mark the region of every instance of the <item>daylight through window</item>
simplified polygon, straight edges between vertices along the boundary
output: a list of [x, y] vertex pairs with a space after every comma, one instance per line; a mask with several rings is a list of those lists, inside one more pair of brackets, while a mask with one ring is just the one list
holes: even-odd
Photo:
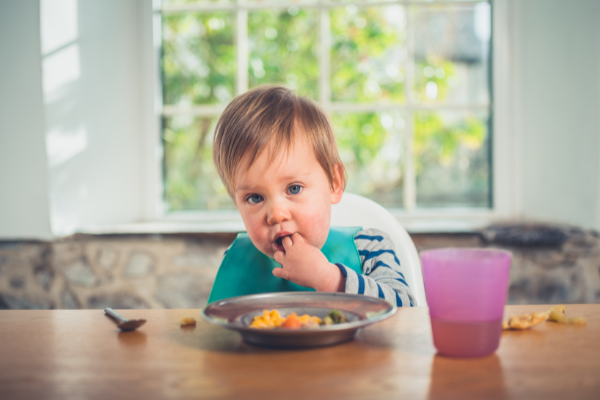
[[164, 0], [160, 9], [162, 28], [163, 127], [162, 132], [163, 153], [164, 199], [167, 211], [213, 210], [234, 208], [212, 164], [211, 149], [213, 131], [221, 111], [236, 95], [262, 84], [281, 84], [318, 101], [332, 117], [342, 158], [350, 176], [347, 191], [366, 196], [391, 209], [467, 207], [490, 208], [492, 195], [491, 146], [491, 7], [488, 1], [330, 1], [242, 0], [190, 1]]

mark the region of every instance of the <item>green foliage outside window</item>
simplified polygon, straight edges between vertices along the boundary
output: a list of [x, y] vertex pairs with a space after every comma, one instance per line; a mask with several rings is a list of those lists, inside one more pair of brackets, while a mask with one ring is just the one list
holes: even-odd
[[[348, 104], [373, 104], [392, 107], [373, 112], [336, 111], [332, 113], [341, 155], [349, 174], [348, 191], [367, 196], [388, 207], [402, 207], [404, 179], [405, 141], [408, 123], [413, 127], [413, 157], [417, 183], [417, 206], [464, 206], [489, 207], [489, 152], [488, 113], [429, 110], [400, 111], [392, 106], [407, 104], [406, 67], [408, 61], [406, 20], [403, 7], [397, 5], [360, 8], [349, 6], [330, 9], [331, 52], [329, 72], [332, 102]], [[229, 12], [202, 12], [163, 16], [163, 50], [162, 67], [165, 105], [184, 107], [208, 105], [226, 105], [235, 95], [236, 68], [234, 14]], [[281, 84], [319, 101], [319, 13], [317, 9], [292, 6], [287, 9], [248, 11], [248, 83], [250, 88], [263, 84]], [[211, 151], [212, 135], [218, 116], [182, 116], [164, 118], [163, 141], [164, 149], [165, 198], [170, 211], [234, 208], [212, 165]], [[414, 60], [413, 104], [441, 104], [463, 83], [465, 67], [452, 60], [431, 54]]]
[[390, 10], [399, 10], [399, 6], [359, 9], [352, 7], [338, 8], [331, 10], [331, 34], [332, 38], [331, 69], [332, 101], [367, 103], [373, 102], [378, 103], [403, 102], [405, 98], [404, 83], [404, 64], [406, 56], [405, 20], [402, 14], [392, 13], [396, 18], [386, 18]]
[[287, 10], [281, 11], [264, 11], [250, 12], [248, 18], [249, 54], [249, 88], [265, 84], [279, 84], [284, 85], [304, 95], [318, 100], [318, 49], [316, 45], [318, 41], [319, 25], [318, 13], [315, 9], [300, 10], [296, 7], [291, 7]]

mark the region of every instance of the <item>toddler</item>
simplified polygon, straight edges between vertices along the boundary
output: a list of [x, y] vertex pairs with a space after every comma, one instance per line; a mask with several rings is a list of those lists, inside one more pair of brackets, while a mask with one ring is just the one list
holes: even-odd
[[387, 234], [379, 230], [330, 226], [331, 205], [341, 201], [346, 181], [346, 173], [339, 156], [331, 123], [326, 115], [314, 101], [294, 94], [291, 90], [277, 86], [261, 86], [237, 97], [228, 105], [218, 121], [213, 144], [213, 159], [220, 176], [242, 217], [247, 233], [240, 234], [226, 252], [211, 292], [209, 303], [229, 297], [259, 293], [310, 290], [326, 292], [344, 292], [378, 297], [401, 306], [411, 306], [416, 302], [402, 274], [400, 263], [394, 252], [393, 243]]

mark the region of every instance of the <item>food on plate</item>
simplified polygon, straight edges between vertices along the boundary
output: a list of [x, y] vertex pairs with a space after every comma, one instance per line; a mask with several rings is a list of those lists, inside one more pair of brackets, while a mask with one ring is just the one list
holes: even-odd
[[587, 319], [582, 316], [570, 317], [572, 318], [567, 317], [565, 307], [564, 305], [557, 305], [544, 312], [534, 312], [529, 314], [527, 313], [516, 316], [510, 317], [507, 321], [503, 321], [502, 326], [504, 330], [512, 329], [517, 330], [528, 329], [539, 324], [544, 321], [551, 321], [560, 323], [579, 324], [587, 324]]
[[292, 313], [286, 317], [285, 321], [282, 323], [281, 327], [287, 329], [311, 329], [318, 328], [322, 321], [321, 319], [315, 316], [310, 316], [306, 314], [299, 317], [296, 313]]
[[185, 317], [181, 319], [180, 323], [181, 327], [194, 326], [196, 326], [196, 321], [194, 318], [190, 317]]
[[340, 323], [347, 322], [347, 320], [344, 314], [337, 310], [332, 310], [324, 319], [323, 321], [324, 325], [328, 325]]
[[300, 321], [300, 319], [296, 313], [293, 313], [289, 315], [288, 316], [281, 325], [282, 328], [289, 329], [300, 329], [302, 328], [302, 324]]
[[263, 314], [259, 316], [255, 316], [250, 326], [251, 328], [266, 329], [280, 327], [285, 320], [281, 316], [277, 310], [273, 310], [269, 311], [267, 310], [263, 310]]
[[251, 328], [264, 329], [273, 329], [277, 328], [284, 329], [317, 329], [322, 325], [329, 325], [347, 322], [345, 315], [341, 312], [337, 310], [332, 310], [324, 319], [306, 314], [299, 316], [294, 312], [284, 317], [282, 317], [278, 310], [263, 310], [263, 314], [255, 316], [250, 326]]

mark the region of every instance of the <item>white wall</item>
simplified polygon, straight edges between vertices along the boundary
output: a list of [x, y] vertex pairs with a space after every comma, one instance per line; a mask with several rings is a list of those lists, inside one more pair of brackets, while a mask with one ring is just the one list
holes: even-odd
[[44, 116], [43, 107], [40, 47], [39, 2], [33, 0], [0, 2], [0, 238], [30, 238], [45, 239], [51, 237], [48, 194], [48, 178], [45, 146], [44, 141]]
[[559, 0], [515, 0], [515, 66], [516, 76], [515, 111], [517, 135], [521, 144], [521, 184], [520, 193], [523, 216], [532, 219], [564, 222], [600, 229], [600, 0], [579, 0], [570, 2]]
[[42, 55], [46, 125], [46, 137], [48, 148], [52, 230], [59, 235], [72, 233], [84, 225], [105, 224], [133, 221], [138, 218], [140, 206], [140, 149], [139, 114], [140, 95], [139, 84], [138, 15], [137, 2], [133, 0], [78, 1], [74, 0], [42, 0], [40, 17], [42, 30]]

